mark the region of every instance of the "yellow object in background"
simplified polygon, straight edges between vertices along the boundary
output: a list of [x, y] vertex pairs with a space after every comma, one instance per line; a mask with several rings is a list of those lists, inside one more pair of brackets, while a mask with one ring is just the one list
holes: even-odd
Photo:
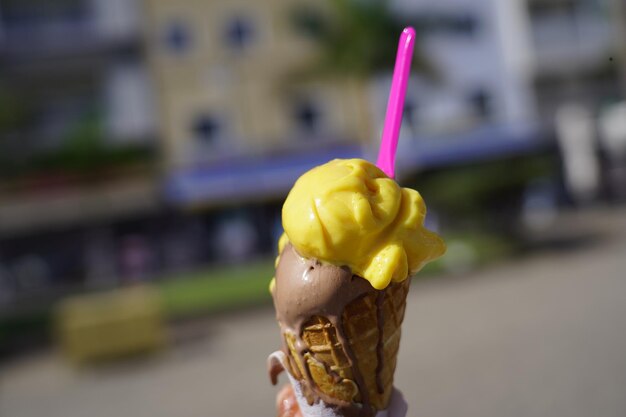
[[354, 274], [364, 277], [377, 289], [385, 289], [392, 280], [398, 282], [417, 272], [428, 262], [440, 257], [445, 251], [445, 244], [440, 237], [423, 226], [426, 210], [423, 199], [417, 191], [401, 187], [373, 164], [362, 159], [336, 159], [304, 173], [297, 181], [286, 199], [282, 213], [283, 226], [288, 239], [301, 255], [308, 258], [314, 258], [334, 264], [349, 266]]
[[59, 304], [56, 313], [57, 334], [63, 353], [74, 362], [83, 363], [103, 359], [110, 359], [156, 349], [162, 347], [166, 341], [166, 334], [159, 295], [156, 291], [146, 285], [104, 293], [84, 295], [67, 298]]

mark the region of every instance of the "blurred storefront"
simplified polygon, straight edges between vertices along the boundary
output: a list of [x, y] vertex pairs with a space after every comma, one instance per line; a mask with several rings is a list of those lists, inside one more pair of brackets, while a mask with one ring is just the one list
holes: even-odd
[[60, 2], [4, 0], [0, 3], [0, 273], [0, 287], [8, 289], [0, 307], [11, 306], [20, 311], [45, 304], [60, 294], [91, 285], [100, 279], [99, 286], [117, 285], [119, 230], [158, 214], [160, 203], [157, 164], [157, 147], [152, 88], [144, 58], [141, 22], [142, 12], [137, 2], [122, 0], [69, 0]]

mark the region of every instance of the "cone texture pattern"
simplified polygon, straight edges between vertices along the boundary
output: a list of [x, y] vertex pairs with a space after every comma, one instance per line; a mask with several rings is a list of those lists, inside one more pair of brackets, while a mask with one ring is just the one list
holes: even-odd
[[[397, 283], [392, 283], [384, 292], [382, 303], [377, 302], [379, 291], [366, 294], [353, 301], [345, 307], [343, 314], [343, 330], [349, 346], [343, 346], [338, 331], [328, 318], [321, 316], [313, 316], [304, 324], [301, 337], [308, 347], [308, 351], [304, 356], [306, 364], [302, 363], [297, 356], [295, 334], [285, 334], [286, 343], [289, 350], [289, 358], [292, 375], [303, 381], [306, 365], [317, 388], [326, 395], [346, 402], [363, 403], [367, 398], [372, 406], [378, 410], [387, 409], [393, 387], [393, 380], [401, 334], [401, 326], [404, 316], [410, 279]], [[379, 371], [378, 345], [380, 340], [379, 319], [382, 319], [382, 366]], [[379, 393], [377, 381], [378, 372], [383, 391]], [[356, 359], [356, 364], [350, 364], [350, 351]], [[359, 379], [364, 386], [365, 393], [359, 390]]]

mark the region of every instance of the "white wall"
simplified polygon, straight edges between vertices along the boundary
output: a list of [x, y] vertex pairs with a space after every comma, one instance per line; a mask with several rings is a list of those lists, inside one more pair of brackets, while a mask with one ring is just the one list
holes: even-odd
[[112, 140], [137, 143], [152, 137], [155, 131], [155, 116], [147, 72], [145, 68], [139, 63], [123, 63], [112, 66], [106, 75], [105, 86], [105, 96], [106, 128]]
[[[412, 98], [419, 103], [418, 118], [419, 130], [429, 134], [455, 133], [484, 122], [479, 120], [468, 99], [469, 94], [478, 89], [485, 89], [491, 97], [490, 104], [491, 113], [486, 123], [512, 125], [533, 123], [536, 118], [535, 104], [530, 80], [532, 63], [530, 28], [524, 0], [440, 0], [436, 2], [429, 0], [393, 0], [394, 11], [407, 15], [430, 15], [471, 16], [479, 23], [471, 36], [455, 33], [438, 31], [417, 39], [427, 57], [439, 72], [441, 79], [439, 83], [413, 77], [406, 98]], [[390, 81], [390, 77], [380, 77], [374, 84], [376, 114], [384, 114]]]
[[109, 39], [124, 39], [133, 37], [139, 33], [140, 17], [140, 0], [90, 0], [92, 7], [94, 19], [94, 23], [97, 33], [104, 38]]

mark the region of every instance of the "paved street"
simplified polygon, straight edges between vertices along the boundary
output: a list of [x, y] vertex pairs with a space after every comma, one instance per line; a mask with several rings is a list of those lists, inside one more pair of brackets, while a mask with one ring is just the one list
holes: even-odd
[[[409, 415], [419, 417], [620, 417], [626, 416], [626, 211], [613, 211], [579, 217], [580, 234], [591, 231], [599, 235], [588, 244], [559, 250], [549, 249], [463, 276], [417, 281], [410, 291], [396, 383], [410, 403]], [[232, 417], [273, 417], [273, 397], [277, 391], [269, 383], [265, 369], [265, 357], [278, 346], [278, 330], [270, 308], [204, 320], [194, 325], [203, 330], [204, 337], [197, 337], [193, 328], [177, 330], [179, 340], [174, 348], [146, 359], [91, 369], [76, 370], [68, 366], [53, 352], [19, 360], [0, 369], [0, 417]]]

